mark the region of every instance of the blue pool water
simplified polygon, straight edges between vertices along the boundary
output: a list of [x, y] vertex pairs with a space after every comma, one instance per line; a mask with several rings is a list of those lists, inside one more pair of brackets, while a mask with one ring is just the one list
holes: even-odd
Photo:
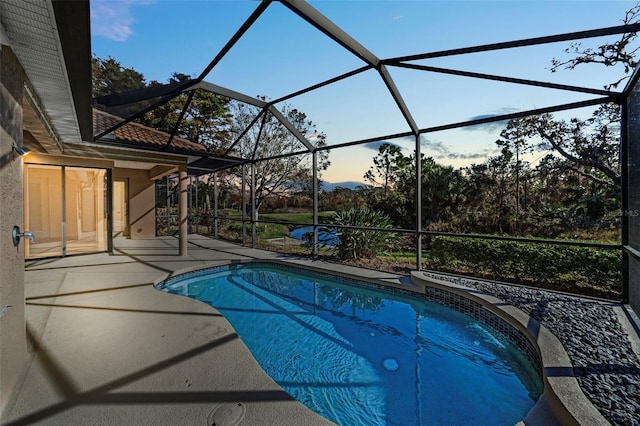
[[418, 298], [302, 271], [265, 263], [228, 266], [168, 280], [158, 288], [168, 292], [192, 297], [210, 304], [226, 317], [265, 371], [291, 395], [318, 413], [340, 425], [512, 425], [524, 418], [542, 392], [541, 379], [522, 353], [500, 334], [469, 316], [442, 305]]
[[[318, 231], [318, 242], [323, 245], [330, 246], [336, 246], [339, 242], [339, 238], [337, 235], [336, 230], [331, 228], [321, 227]], [[313, 232], [313, 227], [304, 227], [295, 229], [290, 232], [290, 237], [300, 240], [303, 240], [305, 234]]]

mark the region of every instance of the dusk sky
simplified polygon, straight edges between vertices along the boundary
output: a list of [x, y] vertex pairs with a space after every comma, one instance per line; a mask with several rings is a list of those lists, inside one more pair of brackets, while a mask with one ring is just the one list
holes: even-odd
[[[621, 25], [626, 11], [635, 6], [636, 1], [373, 1], [327, 1], [308, 2], [378, 57], [385, 58]], [[141, 72], [148, 81], [166, 82], [174, 71], [197, 77], [257, 6], [258, 1], [126, 0], [91, 0], [92, 52], [100, 58], [113, 57], [124, 66]], [[264, 95], [273, 99], [361, 67], [364, 63], [333, 42], [280, 4], [274, 2], [238, 43], [209, 74], [204, 80], [251, 96]], [[588, 99], [597, 96], [390, 67], [390, 72], [420, 128]], [[329, 145], [408, 131], [408, 127], [377, 72], [373, 70], [287, 101], [290, 105], [306, 113], [326, 135]], [[569, 58], [563, 51], [570, 46], [567, 42], [419, 61], [426, 65], [602, 89], [605, 84], [615, 81], [623, 75], [621, 68], [589, 65], [553, 73], [549, 70], [552, 58]], [[422, 152], [441, 163], [461, 167], [480, 162], [497, 152], [495, 144], [504, 123], [423, 135]], [[331, 167], [322, 176], [328, 182], [361, 181], [376, 154], [377, 144], [331, 151]], [[595, 47], [620, 36], [582, 40], [583, 47]], [[584, 108], [557, 117], [588, 116], [594, 108]], [[393, 142], [406, 148], [407, 156], [413, 151], [413, 140]], [[528, 160], [533, 161], [545, 154], [539, 153]]]

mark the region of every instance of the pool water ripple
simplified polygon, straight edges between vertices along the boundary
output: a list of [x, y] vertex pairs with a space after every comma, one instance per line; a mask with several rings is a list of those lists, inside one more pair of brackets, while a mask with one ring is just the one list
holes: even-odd
[[541, 379], [522, 354], [505, 339], [471, 317], [447, 307], [421, 299], [361, 286], [354, 286], [325, 276], [305, 275], [265, 266], [239, 265], [221, 271], [165, 283], [163, 290], [205, 301], [220, 311], [226, 317], [265, 371], [292, 396], [323, 416], [341, 425], [418, 425], [423, 424], [512, 425], [525, 417], [542, 392]]

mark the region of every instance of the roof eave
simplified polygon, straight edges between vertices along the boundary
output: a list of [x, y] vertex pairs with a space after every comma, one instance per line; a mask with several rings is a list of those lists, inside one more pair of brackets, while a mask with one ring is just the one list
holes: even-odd
[[91, 89], [92, 85], [91, 56], [90, 13], [89, 0], [79, 0], [73, 1], [53, 0], [52, 3], [64, 62], [66, 69], [81, 138], [85, 141], [90, 141], [93, 137], [93, 132], [91, 104], [92, 97]]

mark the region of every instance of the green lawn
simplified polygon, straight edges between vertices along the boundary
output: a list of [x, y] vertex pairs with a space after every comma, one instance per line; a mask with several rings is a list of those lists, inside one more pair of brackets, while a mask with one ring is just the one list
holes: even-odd
[[[278, 221], [304, 224], [313, 222], [313, 214], [310, 212], [303, 212], [301, 213], [260, 213], [258, 220], [263, 220]], [[318, 212], [319, 221], [322, 223], [326, 223], [334, 216], [335, 212], [332, 211]], [[223, 214], [230, 218], [239, 219], [243, 216], [240, 211], [233, 209], [226, 209]]]
[[[268, 220], [288, 222], [305, 224], [309, 224], [313, 223], [313, 214], [310, 212], [306, 213], [278, 213], [262, 214], [259, 216], [259, 220]], [[318, 219], [320, 223], [327, 223], [334, 216], [335, 212], [318, 212]]]
[[[439, 252], [433, 247], [426, 247], [422, 257], [424, 267], [445, 272], [479, 277], [493, 280], [504, 281], [616, 300], [620, 297], [619, 257], [616, 253], [590, 248], [575, 248], [571, 246], [549, 247], [543, 243], [535, 245], [518, 242], [484, 241], [472, 239], [454, 238], [458, 245], [446, 252], [450, 258], [443, 260], [438, 257]], [[257, 222], [257, 246], [268, 250], [299, 255], [310, 255], [311, 249], [288, 237], [290, 229], [312, 223], [312, 212], [299, 213], [260, 214], [260, 220], [286, 222], [288, 224]], [[374, 259], [357, 259], [350, 264], [373, 269], [399, 272], [415, 268], [416, 254], [408, 245], [402, 250], [386, 253], [379, 252]], [[242, 237], [242, 223], [236, 220], [221, 220], [220, 232], [222, 237], [231, 241], [240, 241]], [[570, 271], [559, 270], [554, 273], [549, 268], [564, 259], [576, 263]], [[321, 212], [319, 223], [329, 223], [335, 212]], [[239, 211], [227, 211], [227, 217], [233, 219], [241, 218]], [[332, 256], [332, 249], [321, 247], [319, 255]], [[453, 237], [438, 237], [448, 241]], [[540, 260], [546, 254], [552, 258]], [[490, 247], [497, 253], [491, 252]]]
[[[289, 235], [289, 230], [296, 227], [296, 224], [307, 225], [313, 223], [313, 214], [310, 212], [305, 212], [301, 213], [267, 213], [259, 215], [259, 220], [257, 224], [258, 241], [263, 241], [276, 238], [281, 238]], [[336, 212], [328, 211], [330, 212], [320, 212], [318, 215], [320, 223], [328, 223]], [[242, 215], [240, 211], [236, 210], [224, 210], [225, 216], [231, 219], [241, 219]], [[241, 223], [235, 222], [227, 222], [228, 227], [237, 231], [241, 230]], [[289, 225], [259, 222], [262, 221], [271, 221], [286, 222], [290, 223]]]

